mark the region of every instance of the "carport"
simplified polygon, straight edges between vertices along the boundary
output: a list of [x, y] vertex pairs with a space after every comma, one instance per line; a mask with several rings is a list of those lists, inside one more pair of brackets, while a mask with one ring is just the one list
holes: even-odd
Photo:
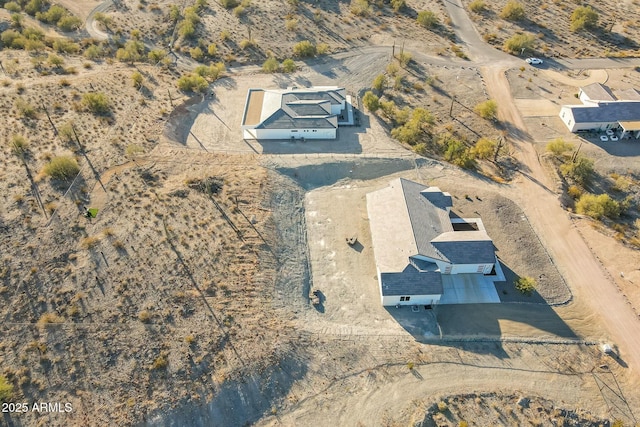
[[640, 121], [619, 121], [619, 124], [622, 129], [622, 132], [620, 138], [621, 139], [625, 138], [626, 134], [629, 133], [637, 139], [640, 139]]

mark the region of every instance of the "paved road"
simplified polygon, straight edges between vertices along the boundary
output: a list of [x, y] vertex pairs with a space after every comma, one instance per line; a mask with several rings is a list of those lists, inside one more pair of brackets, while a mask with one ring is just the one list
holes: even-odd
[[[514, 63], [505, 59], [503, 54], [483, 42], [458, 0], [445, 0], [445, 4], [451, 16], [456, 33], [469, 50], [469, 55], [481, 68], [490, 96], [498, 101], [499, 109], [498, 117], [507, 126], [510, 139], [516, 151], [515, 156], [521, 163], [522, 178], [514, 184], [513, 196], [520, 204], [570, 286], [576, 300], [587, 305], [607, 327], [611, 338], [620, 348], [622, 357], [636, 372], [640, 372], [640, 321], [624, 298], [607, 276], [559, 203], [556, 194], [550, 190], [554, 188], [542, 166], [522, 118], [513, 101], [508, 80], [503, 72]], [[546, 61], [546, 65], [571, 68], [616, 68], [640, 65], [640, 59], [613, 59], [560, 60]]]

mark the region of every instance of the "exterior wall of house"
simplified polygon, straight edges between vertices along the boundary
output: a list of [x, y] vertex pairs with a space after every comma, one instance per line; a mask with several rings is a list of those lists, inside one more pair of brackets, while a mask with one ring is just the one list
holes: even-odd
[[337, 115], [341, 113], [341, 111], [345, 108], [345, 104], [344, 100], [341, 104], [337, 105], [332, 104], [331, 107], [331, 114], [333, 114]]
[[291, 139], [292, 137], [296, 139], [336, 139], [336, 128], [330, 128], [328, 129], [324, 128], [322, 129], [243, 129], [243, 139], [262, 139], [266, 140], [273, 139]]
[[439, 268], [442, 274], [489, 274], [492, 270], [494, 265], [493, 263], [483, 264], [450, 264], [443, 261], [439, 260], [435, 261]]
[[[388, 306], [405, 305], [409, 306], [416, 305], [433, 305], [438, 304], [440, 299], [441, 295], [410, 295], [406, 296], [382, 296], [382, 306]], [[405, 301], [408, 296], [409, 300]], [[400, 300], [404, 298], [404, 302]]]

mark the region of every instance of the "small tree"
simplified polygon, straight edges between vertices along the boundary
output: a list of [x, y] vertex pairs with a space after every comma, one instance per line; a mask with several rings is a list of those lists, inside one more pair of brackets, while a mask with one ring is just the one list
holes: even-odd
[[302, 57], [311, 57], [315, 56], [316, 52], [316, 46], [311, 42], [307, 40], [303, 40], [294, 45], [293, 50], [295, 56]]
[[515, 286], [517, 290], [527, 296], [529, 296], [534, 292], [536, 287], [536, 280], [530, 277], [524, 276], [516, 280]]
[[63, 32], [68, 32], [76, 30], [81, 27], [82, 21], [77, 17], [72, 15], [68, 15], [63, 17], [58, 21], [57, 25]]
[[151, 62], [155, 64], [161, 61], [166, 57], [167, 53], [167, 52], [162, 49], [153, 49], [148, 53], [148, 57]]
[[43, 172], [47, 175], [55, 179], [67, 181], [72, 179], [78, 174], [80, 169], [78, 163], [73, 157], [67, 156], [58, 156], [51, 159], [50, 163], [45, 166]]
[[571, 178], [582, 185], [586, 184], [590, 179], [594, 171], [594, 161], [583, 156], [579, 156], [572, 161], [570, 160], [561, 165], [560, 168], [561, 173], [565, 176]]
[[574, 11], [571, 16], [571, 31], [575, 32], [596, 27], [597, 23], [599, 17], [597, 12], [590, 6], [578, 6]]
[[272, 57], [270, 57], [263, 63], [262, 68], [263, 72], [268, 73], [274, 73], [278, 71], [280, 67], [279, 63], [276, 58]]
[[500, 16], [503, 20], [504, 19], [511, 21], [517, 21], [521, 20], [525, 18], [525, 12], [524, 8], [522, 4], [514, 0], [510, 0], [501, 11]]
[[605, 216], [615, 220], [622, 212], [622, 207], [620, 203], [610, 198], [610, 196], [606, 194], [597, 195], [586, 193], [579, 197], [579, 199], [576, 203], [576, 211], [580, 214], [587, 215], [595, 219], [600, 219]]
[[437, 16], [434, 12], [430, 11], [422, 11], [418, 13], [417, 20], [418, 24], [419, 24], [425, 28], [431, 29], [438, 25], [439, 21]]
[[207, 52], [209, 56], [215, 56], [217, 53], [217, 45], [214, 43], [212, 43], [208, 45]]
[[505, 51], [514, 54], [521, 54], [521, 52], [529, 50], [533, 50], [536, 38], [531, 34], [525, 33], [516, 34], [506, 41], [503, 47]]
[[286, 73], [291, 73], [295, 71], [296, 71], [297, 67], [295, 63], [292, 59], [288, 58], [282, 62], [282, 70]]
[[565, 141], [561, 137], [547, 143], [546, 147], [546, 151], [549, 152], [558, 157], [564, 156], [569, 151], [573, 150], [574, 145]]
[[110, 102], [108, 98], [104, 93], [100, 92], [93, 93], [88, 93], [84, 94], [82, 98], [82, 102], [88, 110], [94, 114], [105, 114], [110, 112], [111, 108]]
[[491, 99], [480, 103], [475, 106], [474, 111], [478, 114], [484, 119], [491, 120], [495, 119], [497, 112], [498, 106], [495, 100]]
[[201, 48], [197, 46], [195, 47], [190, 49], [190, 55], [194, 60], [199, 61], [202, 59], [204, 54]]
[[379, 98], [373, 92], [369, 91], [367, 91], [364, 96], [363, 99], [363, 103], [365, 107], [368, 110], [373, 113], [377, 111], [380, 107]]
[[180, 77], [177, 83], [179, 89], [188, 92], [204, 92], [208, 87], [208, 83], [206, 79], [198, 74], [194, 74], [190, 73], [190, 74]]

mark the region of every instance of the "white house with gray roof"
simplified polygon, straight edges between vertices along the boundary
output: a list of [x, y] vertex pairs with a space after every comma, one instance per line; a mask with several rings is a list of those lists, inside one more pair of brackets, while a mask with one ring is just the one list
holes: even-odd
[[617, 96], [606, 86], [599, 83], [594, 83], [579, 89], [578, 96], [584, 105], [565, 105], [560, 108], [560, 117], [570, 131], [575, 132], [590, 130], [620, 129], [620, 139], [630, 136], [640, 139], [640, 94], [635, 88], [617, 92]]
[[496, 262], [495, 249], [479, 218], [467, 219], [458, 217], [451, 212], [452, 200], [451, 195], [435, 187], [428, 187], [415, 182], [401, 178], [393, 180], [386, 188], [366, 194], [366, 198], [382, 304], [386, 306], [397, 305], [432, 305], [438, 303], [443, 292], [442, 275], [463, 274], [491, 274]]
[[335, 86], [317, 86], [319, 87], [301, 88], [292, 87], [285, 89], [249, 89], [241, 124], [244, 139], [268, 140], [273, 139], [336, 139], [338, 125], [353, 124], [353, 114], [349, 98], [345, 89]]

